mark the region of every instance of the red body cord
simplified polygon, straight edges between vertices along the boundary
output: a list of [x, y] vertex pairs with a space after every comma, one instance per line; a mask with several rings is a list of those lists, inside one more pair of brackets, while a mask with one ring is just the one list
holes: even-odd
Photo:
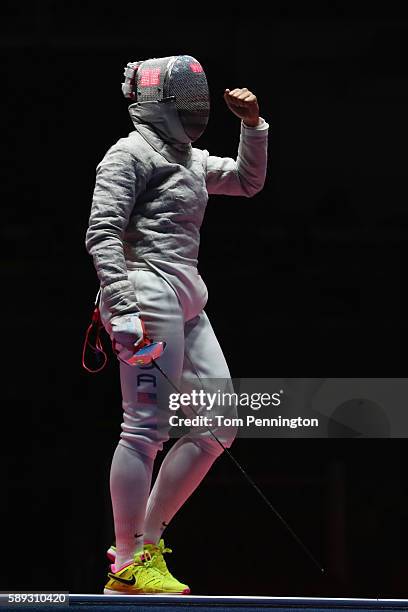
[[[91, 373], [96, 373], [102, 370], [105, 366], [107, 362], [107, 356], [104, 350], [100, 337], [100, 330], [102, 329], [103, 325], [100, 318], [100, 312], [98, 307], [96, 306], [93, 312], [91, 322], [87, 329], [84, 342], [82, 354], [82, 365], [84, 369]], [[103, 355], [103, 362], [101, 366], [96, 369], [92, 369], [88, 367], [85, 363], [85, 356], [87, 345], [95, 353], [99, 353]], [[95, 346], [90, 343], [89, 336], [93, 328], [95, 329], [96, 335]]]

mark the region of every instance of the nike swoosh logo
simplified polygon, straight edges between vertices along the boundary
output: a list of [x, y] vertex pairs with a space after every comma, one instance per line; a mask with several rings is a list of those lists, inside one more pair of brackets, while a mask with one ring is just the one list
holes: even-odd
[[108, 575], [110, 578], [120, 582], [127, 585], [133, 585], [136, 583], [136, 579], [135, 576], [132, 576], [132, 578], [128, 579], [123, 578], [119, 577], [114, 574], [110, 573], [108, 573]]

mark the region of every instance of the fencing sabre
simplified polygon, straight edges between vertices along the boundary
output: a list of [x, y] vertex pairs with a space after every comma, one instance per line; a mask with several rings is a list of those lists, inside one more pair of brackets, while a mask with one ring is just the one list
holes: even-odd
[[[206, 428], [230, 459], [236, 466], [247, 481], [257, 492], [269, 508], [279, 519], [311, 560], [319, 569], [323, 575], [326, 571], [320, 564], [312, 553], [282, 516], [276, 509], [258, 486], [228, 449], [223, 444], [212, 430], [207, 425]], [[177, 387], [170, 379], [156, 361], [156, 360], [164, 351], [166, 344], [165, 342], [153, 342], [147, 339], [148, 344], [139, 350], [135, 352], [133, 356], [127, 361], [130, 365], [136, 365], [143, 366], [152, 363], [180, 396], [181, 392]], [[198, 416], [199, 416], [195, 409], [190, 406], [191, 410]]]

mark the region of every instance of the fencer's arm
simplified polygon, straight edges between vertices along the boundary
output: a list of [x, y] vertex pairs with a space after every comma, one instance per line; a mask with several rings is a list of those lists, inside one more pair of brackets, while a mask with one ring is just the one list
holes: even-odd
[[238, 195], [250, 197], [259, 192], [263, 187], [266, 177], [267, 159], [268, 131], [269, 125], [260, 116], [258, 100], [255, 94], [247, 88], [237, 88], [224, 90], [224, 100], [229, 110], [236, 116], [241, 119], [241, 126], [240, 141], [236, 160], [227, 157], [225, 158], [210, 156], [207, 151], [203, 151], [207, 158], [207, 171], [206, 180], [208, 193], [213, 194]]
[[251, 197], [262, 190], [265, 182], [267, 166], [268, 132], [269, 125], [264, 119], [260, 118], [257, 127], [246, 126], [242, 120], [237, 159], [209, 155], [206, 150], [206, 182], [208, 193]]
[[104, 301], [113, 316], [136, 312], [140, 309], [137, 304], [134, 291], [128, 277], [123, 248], [123, 234], [126, 228], [138, 194], [138, 190], [142, 188], [143, 177], [139, 171], [138, 162], [130, 152], [114, 147], [110, 149], [97, 167], [95, 185], [88, 228], [86, 234], [85, 245], [88, 252], [93, 258], [94, 265], [103, 291]]

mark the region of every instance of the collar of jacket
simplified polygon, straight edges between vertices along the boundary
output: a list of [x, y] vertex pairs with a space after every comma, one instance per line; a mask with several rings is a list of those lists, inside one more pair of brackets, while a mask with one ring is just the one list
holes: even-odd
[[131, 104], [128, 109], [130, 116], [135, 128], [148, 143], [155, 150], [171, 163], [177, 163], [185, 165], [190, 162], [192, 153], [192, 145], [181, 124], [174, 101], [151, 101]]

